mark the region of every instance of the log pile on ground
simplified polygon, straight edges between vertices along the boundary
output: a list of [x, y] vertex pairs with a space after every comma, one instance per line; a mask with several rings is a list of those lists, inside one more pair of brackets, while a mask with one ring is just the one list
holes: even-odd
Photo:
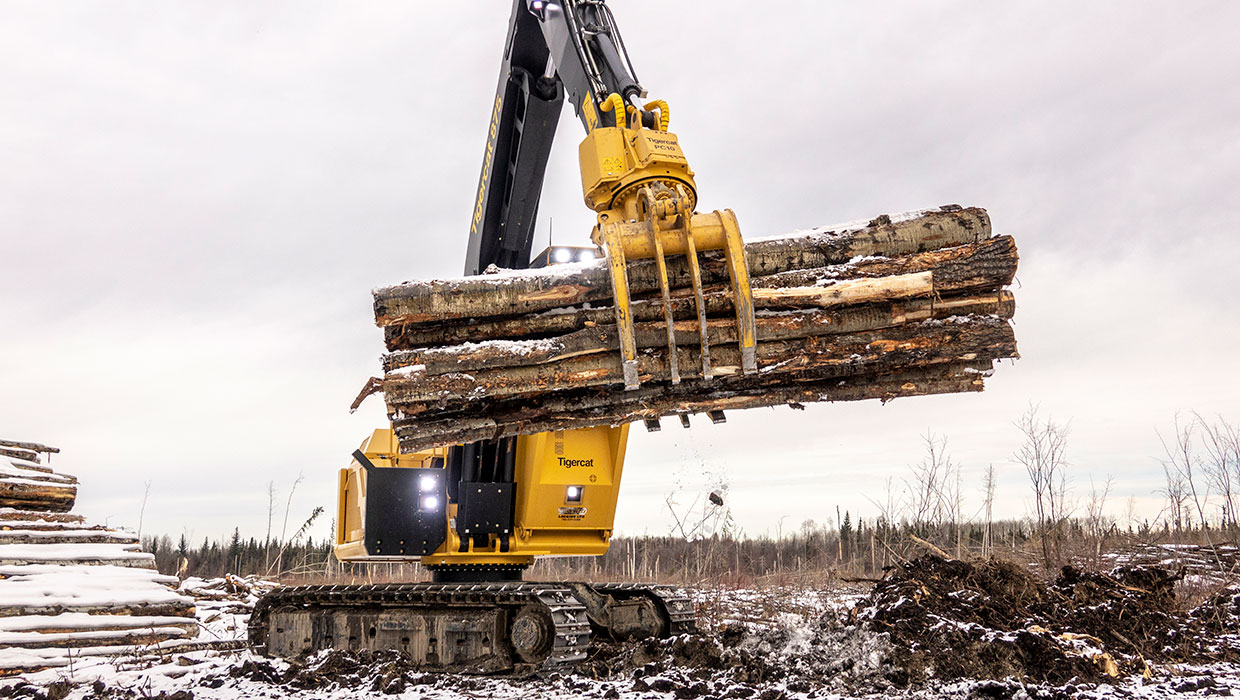
[[[384, 376], [367, 389], [382, 391], [404, 452], [451, 443], [728, 409], [978, 391], [996, 360], [1017, 357], [1011, 320], [1016, 303], [1005, 287], [1014, 279], [1018, 257], [1012, 237], [993, 235], [985, 210], [955, 206], [877, 218], [872, 221], [748, 242], [745, 247], [756, 312], [758, 373], [742, 375], [732, 300], [722, 257], [703, 255], [702, 280], [711, 376], [704, 378], [698, 309], [683, 256], [667, 259], [676, 353], [669, 351], [663, 303], [653, 260], [631, 261], [628, 270], [642, 387], [624, 392], [615, 315], [606, 260], [445, 280], [409, 282], [375, 291], [375, 319], [385, 332]], [[671, 384], [673, 358], [682, 382]]]
[[52, 471], [39, 456], [59, 452], [54, 448], [25, 442], [0, 441], [0, 556], [0, 675], [70, 664], [71, 658], [125, 653], [141, 646], [196, 637], [193, 600], [175, 591], [179, 579], [156, 572], [153, 555], [141, 552], [136, 535], [87, 523], [82, 516], [69, 513], [76, 496], [77, 478]]

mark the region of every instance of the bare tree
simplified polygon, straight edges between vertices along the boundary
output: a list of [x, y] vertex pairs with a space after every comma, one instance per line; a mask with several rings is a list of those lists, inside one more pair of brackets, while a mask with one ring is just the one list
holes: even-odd
[[268, 488], [268, 518], [264, 549], [264, 571], [266, 571], [270, 565], [271, 530], [275, 507], [275, 496], [274, 481], [269, 481]]
[[1106, 535], [1110, 530], [1113, 523], [1105, 514], [1106, 504], [1113, 486], [1113, 477], [1109, 473], [1100, 488], [1096, 485], [1092, 475], [1090, 477], [1090, 487], [1086, 522], [1088, 530], [1087, 534], [1095, 539], [1094, 557], [1100, 557]]
[[1042, 419], [1039, 406], [1032, 403], [1015, 423], [1022, 435], [1022, 442], [1013, 459], [1025, 468], [1034, 496], [1035, 525], [1040, 539], [1044, 565], [1049, 569], [1054, 558], [1059, 558], [1059, 527], [1067, 515], [1067, 470], [1066, 451], [1069, 425], [1057, 423], [1051, 418]]
[[983, 557], [991, 556], [991, 543], [993, 516], [993, 507], [996, 485], [994, 464], [990, 463], [986, 470], [983, 484], [985, 524], [982, 543]]
[[144, 493], [140, 508], [138, 528], [137, 529], [137, 534], [139, 541], [141, 540], [143, 527], [145, 508], [148, 500], [152, 482], [148, 479], [144, 485]]
[[909, 514], [913, 525], [939, 528], [953, 517], [954, 498], [951, 490], [954, 486], [956, 466], [947, 453], [947, 436], [937, 436], [928, 429], [923, 436], [925, 451], [922, 461], [909, 467], [911, 479], [905, 483], [910, 495]]
[[1212, 488], [1217, 493], [1221, 503], [1223, 528], [1230, 533], [1233, 542], [1237, 540], [1238, 529], [1237, 492], [1240, 488], [1240, 425], [1232, 425], [1220, 416], [1212, 423], [1195, 413], [1195, 418], [1202, 431], [1201, 441], [1204, 447], [1205, 455], [1202, 466]]
[[1169, 504], [1178, 531], [1188, 518], [1185, 503], [1191, 504], [1204, 531], [1207, 531], [1206, 504], [1209, 498], [1209, 485], [1202, 484], [1200, 489], [1197, 468], [1200, 464], [1200, 458], [1196, 455], [1195, 440], [1196, 421], [1182, 421], [1178, 412], [1174, 421], [1173, 441], [1169, 443], [1160, 430], [1155, 429], [1167, 457], [1162, 462], [1168, 484], [1167, 489]]

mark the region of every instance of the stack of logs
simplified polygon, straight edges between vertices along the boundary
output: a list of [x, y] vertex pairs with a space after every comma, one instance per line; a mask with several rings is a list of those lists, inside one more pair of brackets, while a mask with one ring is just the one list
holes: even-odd
[[384, 378], [373, 380], [366, 393], [382, 390], [403, 451], [512, 435], [648, 420], [670, 415], [777, 405], [979, 391], [995, 360], [1018, 356], [1010, 320], [1016, 303], [1005, 287], [1013, 281], [1019, 256], [1011, 236], [994, 236], [985, 210], [949, 205], [939, 209], [879, 217], [867, 222], [748, 242], [745, 247], [756, 313], [758, 373], [741, 374], [733, 303], [723, 259], [711, 253], [701, 256], [711, 376], [703, 379], [698, 314], [684, 257], [667, 258], [680, 383], [671, 383], [665, 314], [653, 260], [631, 260], [628, 270], [642, 384], [638, 390], [624, 391], [609, 273], [605, 260], [444, 280], [417, 281], [375, 290], [375, 317], [385, 334]]
[[83, 656], [110, 656], [156, 645], [181, 644], [198, 636], [193, 600], [177, 592], [178, 578], [157, 573], [153, 555], [142, 552], [135, 534], [87, 523], [82, 516], [69, 513], [76, 497], [77, 478], [53, 471], [41, 458], [60, 450], [35, 443], [0, 440], [0, 676], [37, 669], [64, 666]]

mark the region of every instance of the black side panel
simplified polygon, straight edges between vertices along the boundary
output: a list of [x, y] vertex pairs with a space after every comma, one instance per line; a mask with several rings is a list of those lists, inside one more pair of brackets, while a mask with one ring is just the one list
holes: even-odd
[[512, 517], [513, 483], [461, 482], [460, 487], [460, 496], [456, 518], [456, 528], [461, 537], [483, 534], [497, 534], [506, 535], [510, 532]]
[[367, 553], [373, 556], [426, 555], [434, 553], [445, 541], [447, 533], [445, 470], [432, 468], [379, 468], [368, 465], [366, 469], [365, 542]]

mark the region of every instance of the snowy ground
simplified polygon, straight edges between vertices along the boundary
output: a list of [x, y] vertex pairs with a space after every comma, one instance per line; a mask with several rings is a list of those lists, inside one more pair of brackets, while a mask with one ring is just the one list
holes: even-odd
[[[881, 697], [940, 698], [1147, 698], [1240, 696], [1240, 665], [1155, 667], [1152, 679], [1130, 678], [1108, 685], [1069, 685], [1062, 687], [1025, 687], [1016, 682], [964, 681], [908, 692], [874, 680], [881, 677], [883, 637], [844, 634], [845, 628], [821, 623], [825, 612], [843, 614], [862, 597], [859, 592], [774, 588], [762, 590], [715, 589], [694, 591], [704, 628], [716, 632], [727, 629], [740, 637], [733, 651], [794, 667], [821, 666], [837, 681], [809, 685], [794, 672], [783, 679], [745, 682], [743, 669], [680, 668], [666, 663], [670, 649], [672, 657], [696, 655], [711, 636], [666, 641], [627, 651], [621, 673], [602, 678], [601, 664], [587, 665], [574, 670], [518, 679], [424, 674], [400, 669], [399, 663], [376, 663], [358, 670], [343, 668], [329, 658], [315, 659], [305, 668], [256, 657], [244, 650], [161, 651], [152, 649], [119, 657], [82, 657], [70, 666], [0, 680], [0, 698], [164, 698], [180, 700], [290, 697], [339, 700], [370, 697], [441, 698], [615, 698], [653, 700], [676, 698], [751, 698], [763, 700]], [[266, 586], [189, 579], [181, 590], [198, 599], [199, 641], [243, 640], [248, 609]]]

